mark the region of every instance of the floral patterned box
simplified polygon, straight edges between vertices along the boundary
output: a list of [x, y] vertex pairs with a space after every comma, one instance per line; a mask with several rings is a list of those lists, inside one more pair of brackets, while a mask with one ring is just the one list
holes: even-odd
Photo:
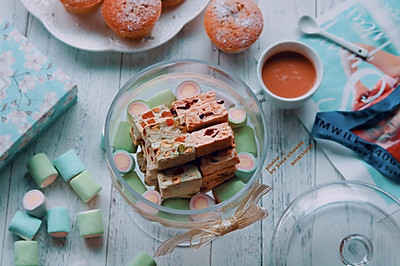
[[71, 106], [77, 101], [77, 86], [59, 69], [53, 65], [51, 61], [41, 53], [22, 35], [16, 30], [5, 20], [0, 17], [0, 172], [37, 136]]

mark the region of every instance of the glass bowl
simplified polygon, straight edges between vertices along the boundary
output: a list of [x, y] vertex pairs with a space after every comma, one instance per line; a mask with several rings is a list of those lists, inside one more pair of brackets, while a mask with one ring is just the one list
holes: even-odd
[[[218, 67], [205, 62], [194, 60], [179, 60], [159, 63], [149, 67], [140, 72], [125, 83], [115, 97], [109, 109], [106, 120], [104, 136], [107, 157], [110, 174], [113, 183], [128, 204], [138, 213], [141, 225], [145, 227], [151, 220], [151, 225], [161, 225], [165, 227], [190, 229], [208, 224], [212, 220], [229, 217], [233, 214], [235, 209], [248, 195], [253, 187], [259, 180], [266, 155], [266, 132], [265, 119], [261, 105], [252, 91], [242, 80], [227, 73]], [[113, 150], [110, 145], [115, 136], [118, 123], [127, 120], [126, 107], [133, 100], [143, 100], [167, 88], [174, 91], [183, 80], [193, 80], [201, 85], [203, 92], [211, 90], [215, 91], [218, 98], [224, 99], [227, 105], [232, 104], [243, 107], [247, 113], [247, 124], [254, 129], [258, 152], [257, 161], [258, 167], [245, 185], [239, 192], [229, 199], [209, 208], [197, 210], [187, 210], [173, 209], [158, 205], [144, 198], [128, 185], [126, 181], [118, 171], [112, 157]], [[143, 181], [143, 176], [136, 165], [135, 171]], [[192, 219], [195, 215], [196, 219]]]
[[348, 181], [343, 181], [324, 184], [320, 185], [301, 195], [292, 202], [282, 215], [275, 229], [272, 240], [271, 257], [271, 265], [398, 265], [400, 258], [400, 253], [397, 249], [400, 245], [400, 202], [388, 193], [374, 186], [360, 182]]

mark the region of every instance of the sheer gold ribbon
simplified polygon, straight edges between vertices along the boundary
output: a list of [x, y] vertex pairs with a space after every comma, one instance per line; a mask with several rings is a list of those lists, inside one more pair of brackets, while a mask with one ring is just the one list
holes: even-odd
[[189, 242], [192, 249], [197, 249], [210, 242], [219, 236], [222, 236], [235, 230], [244, 228], [258, 221], [265, 219], [268, 215], [268, 211], [265, 209], [257, 205], [258, 202], [262, 196], [269, 192], [272, 188], [266, 185], [257, 183], [246, 198], [239, 206], [232, 217], [213, 221], [209, 225], [199, 228], [193, 229], [183, 234], [170, 239], [163, 242], [155, 252], [154, 257], [161, 256], [171, 253], [181, 242]]

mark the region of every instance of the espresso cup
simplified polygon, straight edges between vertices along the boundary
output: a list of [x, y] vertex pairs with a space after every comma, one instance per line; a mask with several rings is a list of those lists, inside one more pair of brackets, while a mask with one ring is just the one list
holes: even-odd
[[[323, 67], [319, 56], [310, 46], [298, 41], [283, 41], [274, 44], [265, 50], [258, 61], [257, 70], [257, 74], [259, 82], [264, 92], [265, 99], [269, 102], [277, 107], [287, 109], [299, 108], [316, 92], [321, 82], [323, 74]], [[306, 87], [301, 89], [304, 93], [300, 92], [300, 85], [305, 82], [298, 82], [294, 84], [291, 90], [298, 90], [296, 93], [301, 95], [291, 96], [283, 95], [288, 93], [284, 91], [284, 85], [285, 79], [290, 77], [285, 76], [281, 73], [272, 76], [267, 76], [268, 72], [264, 70], [264, 79], [263, 76], [263, 72], [264, 66], [268, 63], [268, 71], [273, 70], [275, 66], [277, 67], [276, 71], [280, 72], [282, 67], [293, 67], [286, 61], [282, 61], [279, 66], [270, 64], [272, 61], [277, 62], [280, 56], [285, 57], [285, 60], [292, 60], [290, 55], [294, 55], [294, 58], [305, 59], [301, 61], [307, 62], [307, 58], [316, 72], [312, 72], [310, 67], [310, 73], [306, 73], [307, 69], [303, 68], [299, 69], [304, 72], [303, 75], [299, 73], [297, 79], [307, 78], [308, 83]], [[315, 75], [314, 79], [309, 75]], [[270, 84], [274, 83], [274, 87]]]

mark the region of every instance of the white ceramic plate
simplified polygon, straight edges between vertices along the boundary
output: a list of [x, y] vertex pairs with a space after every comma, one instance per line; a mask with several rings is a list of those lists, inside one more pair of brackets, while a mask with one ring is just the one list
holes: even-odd
[[140, 52], [154, 48], [168, 41], [176, 35], [183, 27], [187, 23], [196, 17], [207, 5], [210, 0], [186, 0], [178, 6], [163, 11], [150, 36], [140, 41], [128, 41], [118, 38], [109, 28], [104, 21], [100, 10], [92, 14], [80, 16], [74, 15], [67, 12], [59, 0], [21, 0], [24, 6], [36, 17], [40, 20], [50, 33], [61, 41], [76, 48], [91, 51]]

